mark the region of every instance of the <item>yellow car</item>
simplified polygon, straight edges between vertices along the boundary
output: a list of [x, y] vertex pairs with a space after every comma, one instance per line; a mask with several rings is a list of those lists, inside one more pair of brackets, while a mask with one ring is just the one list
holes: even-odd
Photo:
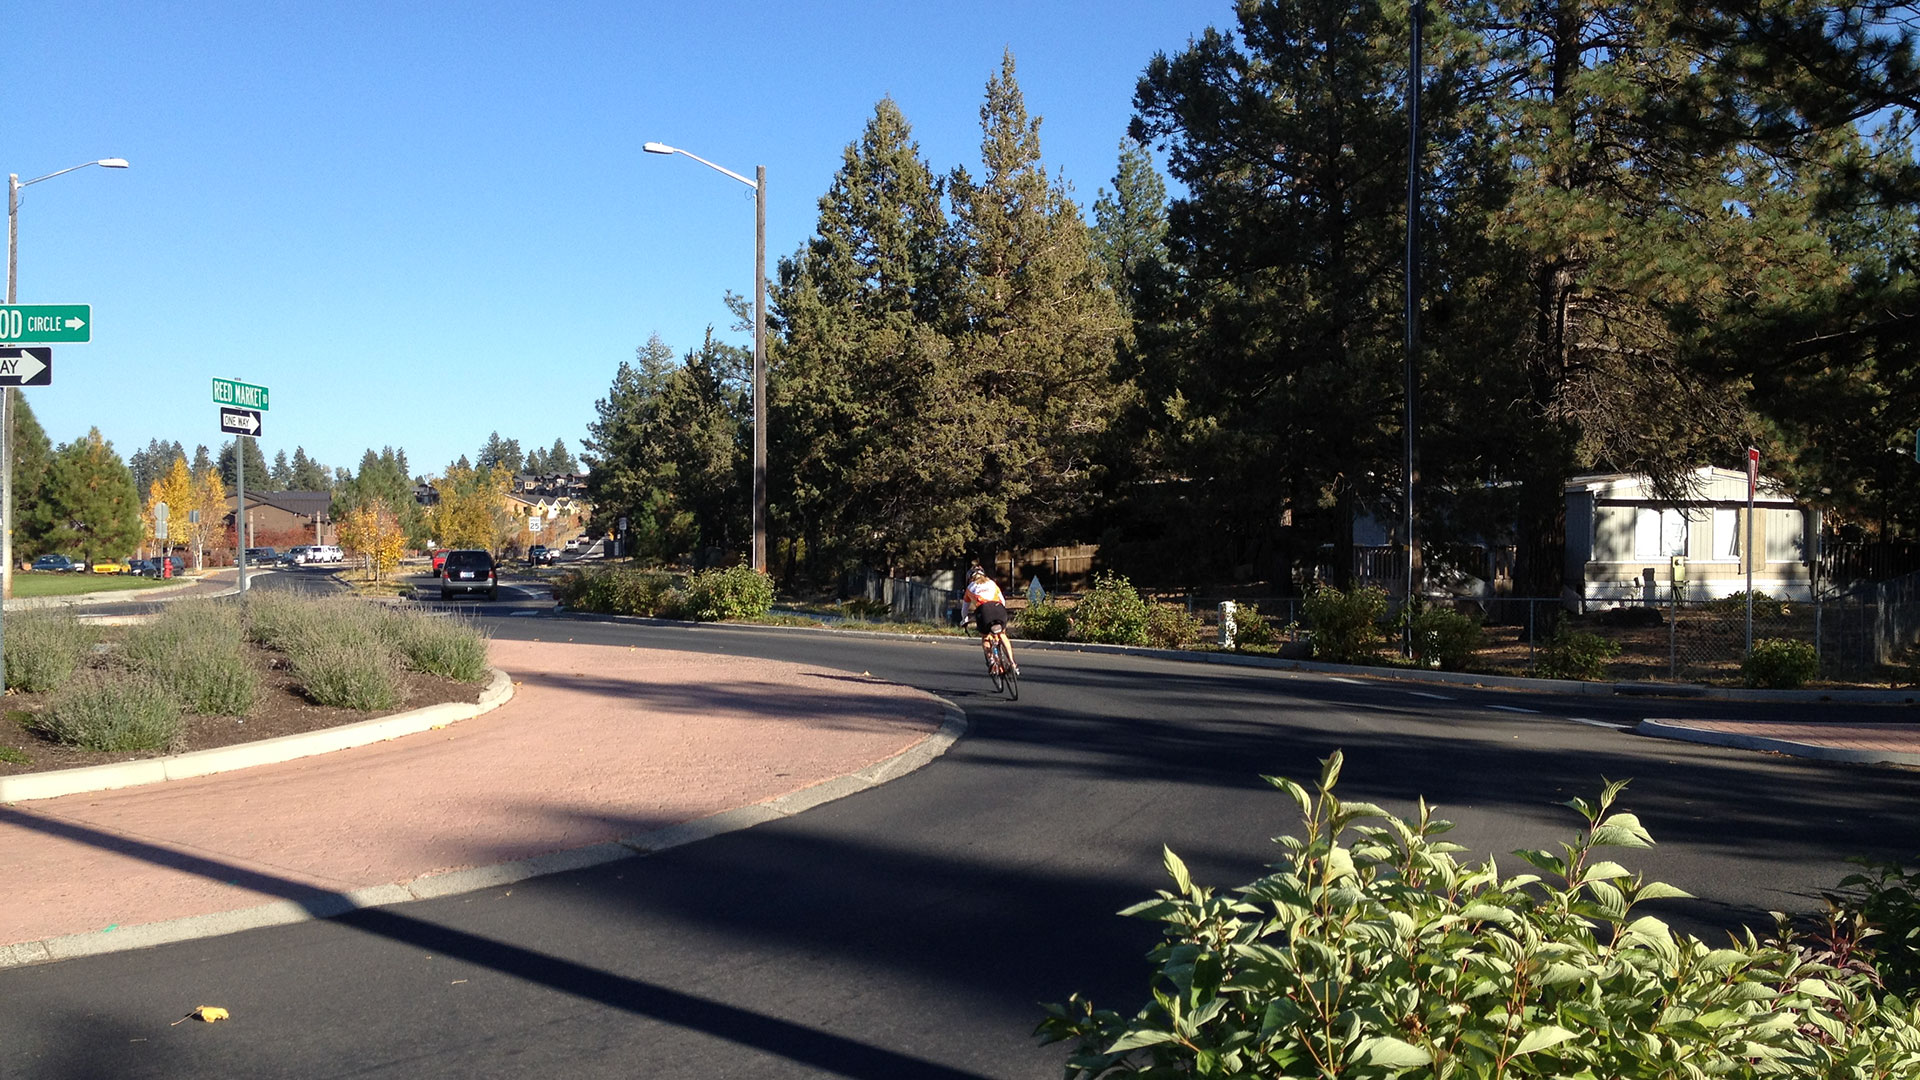
[[92, 572], [96, 574], [124, 574], [131, 571], [126, 561], [116, 562], [100, 561], [93, 564]]

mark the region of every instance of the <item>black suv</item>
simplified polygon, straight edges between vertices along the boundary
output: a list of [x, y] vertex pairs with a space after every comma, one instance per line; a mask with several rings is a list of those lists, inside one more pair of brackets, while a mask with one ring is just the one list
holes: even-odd
[[473, 549], [461, 549], [448, 552], [443, 567], [441, 581], [441, 599], [451, 600], [455, 593], [485, 592], [489, 600], [498, 600], [497, 572], [493, 556], [485, 550]]

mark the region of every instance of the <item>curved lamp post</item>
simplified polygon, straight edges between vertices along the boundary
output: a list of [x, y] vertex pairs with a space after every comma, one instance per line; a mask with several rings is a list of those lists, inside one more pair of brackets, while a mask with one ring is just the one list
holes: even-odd
[[765, 300], [766, 294], [765, 249], [766, 173], [765, 166], [756, 166], [755, 179], [750, 179], [689, 152], [660, 142], [646, 142], [642, 147], [647, 153], [686, 156], [754, 189], [756, 218], [754, 352], [752, 373], [753, 453], [751, 566], [756, 570], [767, 571], [767, 536], [765, 385], [766, 371], [765, 331]]
[[[14, 390], [11, 386], [0, 388], [0, 598], [11, 598], [13, 569], [12, 539], [13, 523], [11, 449], [10, 445]], [[120, 169], [129, 168], [129, 163], [123, 158], [109, 158], [86, 162], [22, 182], [15, 173], [9, 175], [7, 270], [6, 303], [17, 304], [17, 248], [20, 193], [23, 188], [90, 166]], [[4, 685], [4, 661], [0, 659], [0, 685]]]

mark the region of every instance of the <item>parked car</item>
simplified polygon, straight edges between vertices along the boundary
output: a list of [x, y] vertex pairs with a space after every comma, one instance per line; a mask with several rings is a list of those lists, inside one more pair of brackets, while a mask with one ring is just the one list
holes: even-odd
[[271, 546], [245, 548], [245, 559], [249, 565], [264, 566], [272, 565], [278, 561], [279, 554], [276, 548]]
[[491, 553], [478, 549], [461, 549], [447, 552], [444, 559], [441, 592], [441, 600], [450, 600], [456, 592], [471, 593], [485, 591], [489, 600], [498, 600], [497, 570]]
[[448, 549], [436, 549], [431, 552], [432, 573], [436, 578], [442, 575], [445, 562], [450, 553]]
[[31, 569], [37, 571], [70, 572], [80, 569], [80, 565], [75, 563], [66, 556], [59, 554], [43, 554], [35, 559], [31, 565]]
[[128, 564], [124, 561], [100, 560], [93, 563], [90, 569], [92, 573], [109, 575], [129, 573]]
[[556, 553], [544, 545], [532, 545], [528, 551], [528, 561], [531, 566], [550, 565], [556, 561]]
[[313, 547], [303, 545], [290, 548], [284, 557], [291, 565], [304, 565], [309, 562], [315, 561], [312, 555]]
[[338, 563], [344, 561], [344, 554], [341, 548], [336, 545], [315, 545], [310, 550], [309, 561], [325, 563]]
[[140, 558], [129, 560], [127, 567], [127, 572], [136, 576], [152, 578], [157, 578], [161, 576], [161, 568], [159, 560]]
[[184, 558], [179, 556], [168, 556], [164, 561], [171, 563], [171, 567], [165, 576], [174, 577], [178, 577], [184, 574], [186, 568], [186, 564]]

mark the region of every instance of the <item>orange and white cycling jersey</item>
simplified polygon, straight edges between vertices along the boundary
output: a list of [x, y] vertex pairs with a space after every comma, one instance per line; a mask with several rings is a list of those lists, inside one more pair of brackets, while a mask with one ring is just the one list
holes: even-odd
[[969, 609], [988, 603], [996, 603], [1005, 604], [1005, 598], [997, 584], [990, 579], [970, 583], [967, 587], [966, 594]]

